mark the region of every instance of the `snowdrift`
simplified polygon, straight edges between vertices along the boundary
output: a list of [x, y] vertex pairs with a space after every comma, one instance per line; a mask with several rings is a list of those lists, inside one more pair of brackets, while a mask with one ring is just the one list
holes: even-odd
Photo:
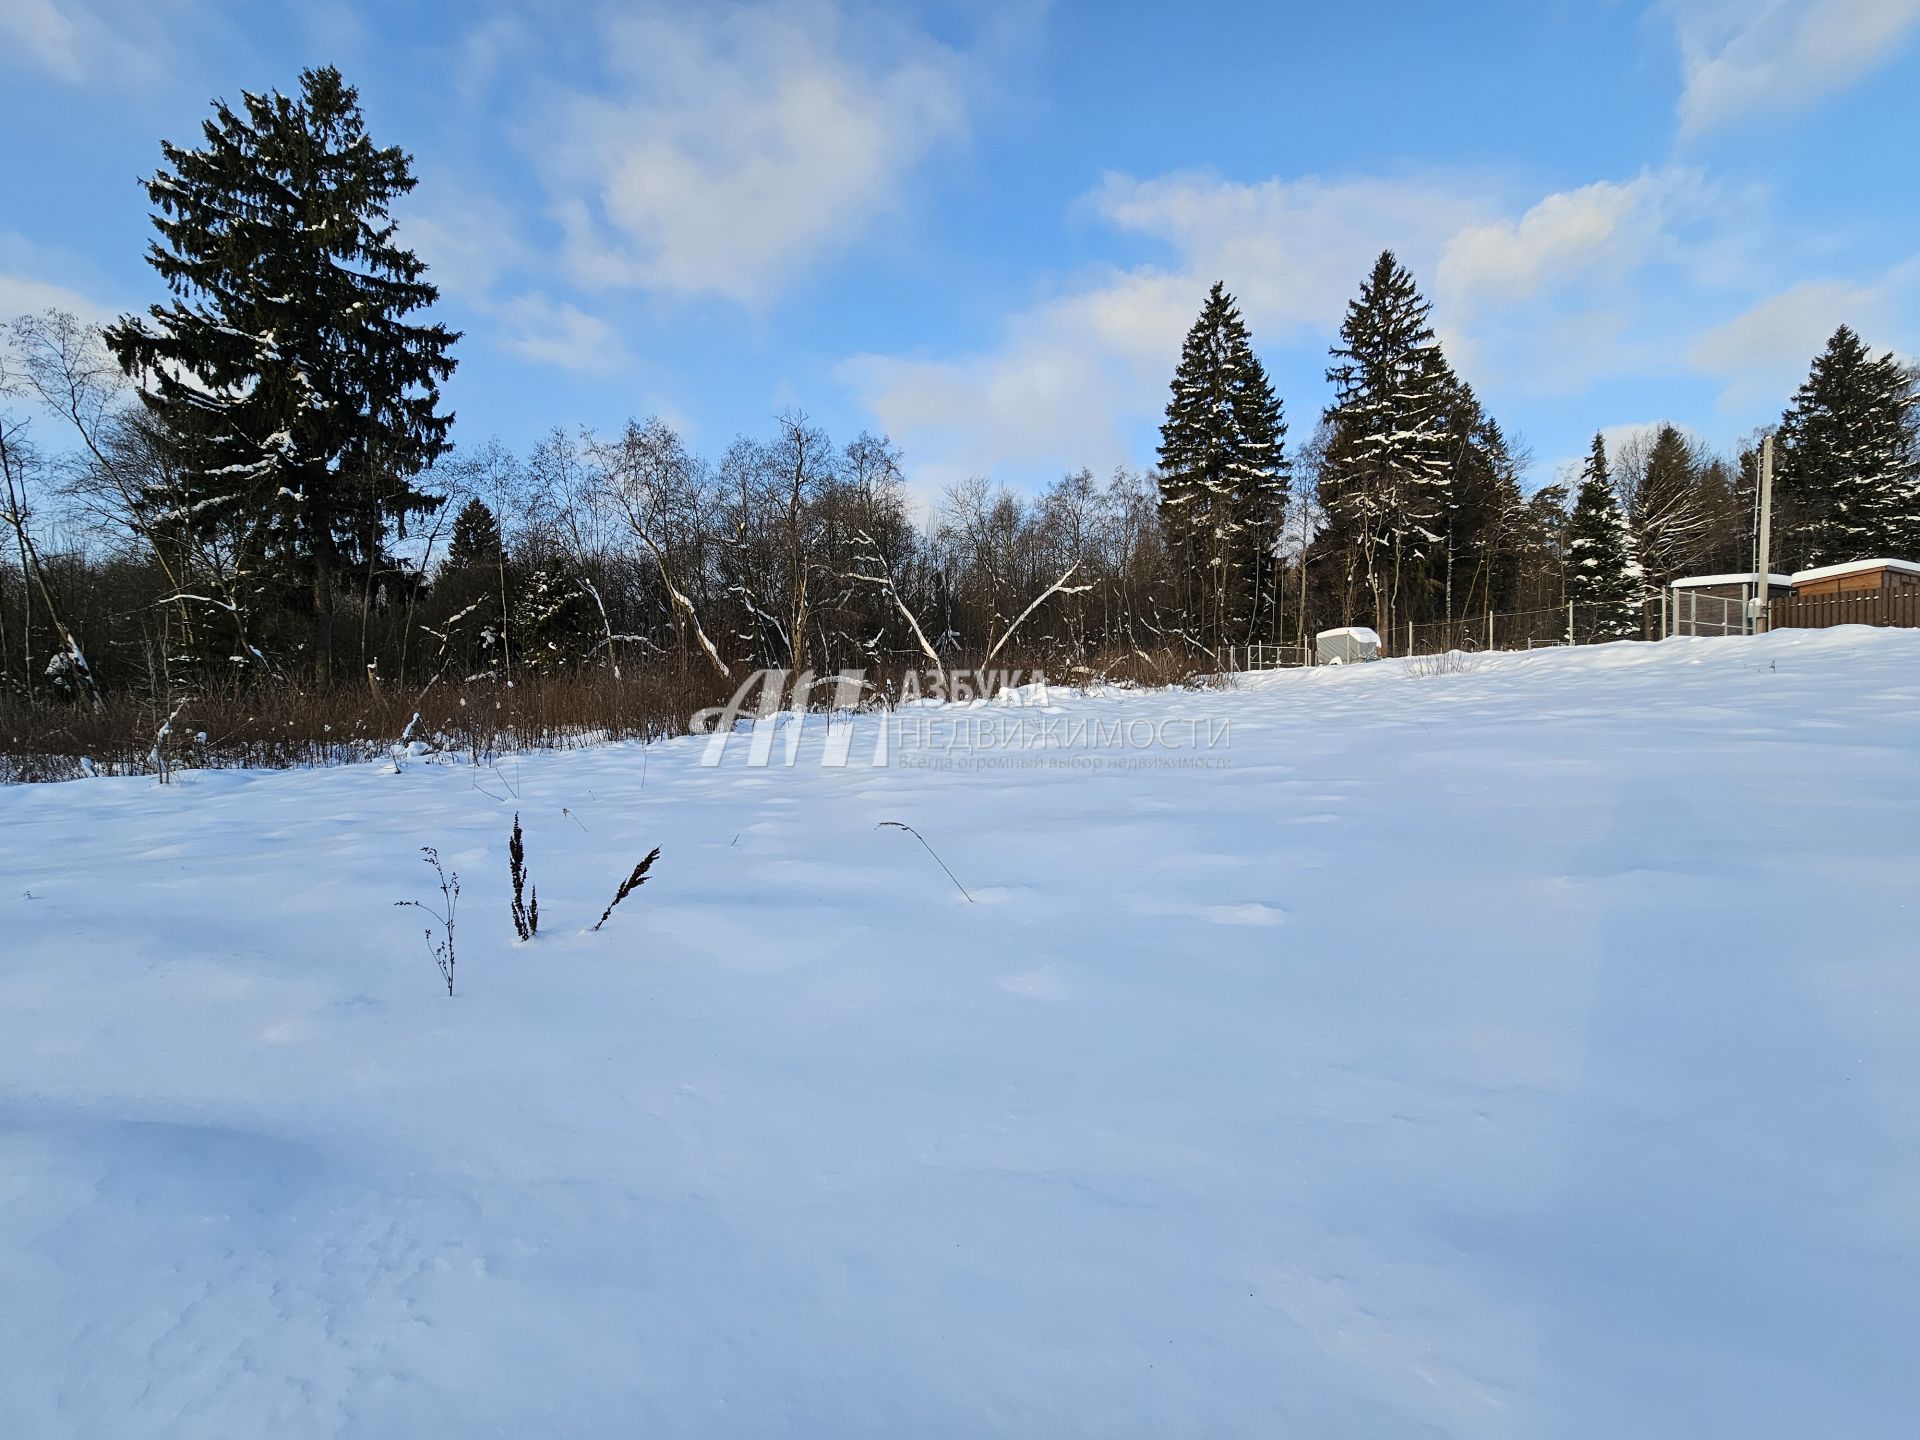
[[[1031, 696], [1016, 714], [1054, 722], [1057, 744], [960, 743], [924, 723], [991, 710], [858, 718], [841, 767], [818, 763], [835, 738], [812, 720], [756, 767], [742, 736], [709, 768], [703, 738], [513, 758], [493, 772], [439, 765], [73, 782], [0, 793], [0, 1434], [139, 1436], [1533, 1436], [1907, 1435], [1920, 1408], [1920, 944], [1920, 633], [1842, 630], [1260, 675], [1234, 691]], [[458, 996], [449, 1000], [404, 900], [428, 896], [425, 844], [461, 875]], [[531, 945], [513, 942], [505, 847], [517, 811], [544, 923]], [[621, 877], [658, 844], [649, 883], [588, 934]]]

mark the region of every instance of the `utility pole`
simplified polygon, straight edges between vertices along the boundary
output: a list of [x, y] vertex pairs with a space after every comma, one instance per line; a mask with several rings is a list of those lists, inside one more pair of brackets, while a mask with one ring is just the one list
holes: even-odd
[[1765, 633], [1770, 627], [1770, 546], [1772, 482], [1774, 446], [1774, 436], [1770, 433], [1762, 437], [1757, 492], [1758, 514], [1755, 596], [1751, 608], [1753, 633]]

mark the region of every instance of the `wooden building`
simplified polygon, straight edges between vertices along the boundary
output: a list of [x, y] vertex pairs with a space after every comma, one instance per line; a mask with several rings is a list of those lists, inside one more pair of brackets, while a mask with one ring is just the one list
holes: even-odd
[[1868, 593], [1899, 594], [1920, 589], [1920, 564], [1896, 559], [1878, 558], [1820, 567], [1795, 573], [1790, 579], [1794, 598], [1809, 598], [1819, 596], [1851, 596]]
[[1898, 559], [1876, 558], [1804, 570], [1792, 575], [1792, 594], [1772, 607], [1772, 628], [1824, 628], [1847, 623], [1920, 629], [1920, 563]]

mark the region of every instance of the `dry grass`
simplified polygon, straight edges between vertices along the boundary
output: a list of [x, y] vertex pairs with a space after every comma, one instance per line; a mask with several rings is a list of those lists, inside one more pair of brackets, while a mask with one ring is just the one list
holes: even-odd
[[[494, 682], [440, 682], [420, 691], [349, 689], [318, 691], [291, 687], [185, 701], [111, 695], [97, 714], [79, 706], [31, 706], [0, 696], [0, 783], [66, 780], [91, 774], [152, 774], [156, 735], [178, 704], [162, 762], [184, 768], [305, 768], [368, 762], [390, 756], [406, 737], [427, 750], [483, 766], [503, 754], [530, 749], [567, 749], [618, 740], [663, 738], [686, 733], [699, 710], [726, 704], [734, 690], [706, 671], [679, 674], [664, 667], [615, 679], [603, 672], [522, 678], [511, 685]], [[1132, 651], [1067, 665], [1043, 656], [998, 657], [992, 670], [1004, 683], [1025, 683], [1043, 675], [1054, 683], [1158, 686], [1201, 683], [1210, 666], [1188, 654]], [[918, 666], [896, 665], [868, 670], [867, 704], [886, 709], [904, 694], [939, 695], [939, 679]], [[835, 689], [819, 684], [808, 698], [810, 709], [831, 704]], [[959, 656], [950, 671], [966, 671], [970, 662]]]
[[1423, 679], [1455, 674], [1467, 674], [1477, 670], [1481, 662], [1481, 655], [1456, 649], [1411, 657], [1406, 662], [1406, 673], [1409, 678]]
[[[173, 764], [197, 768], [299, 768], [362, 762], [388, 756], [418, 713], [410, 734], [418, 744], [482, 764], [507, 751], [529, 748], [568, 748], [605, 740], [646, 739], [685, 732], [689, 715], [701, 707], [725, 701], [717, 683], [668, 675], [643, 675], [619, 681], [603, 676], [560, 676], [513, 684], [440, 684], [409, 694], [358, 689], [322, 692], [290, 688], [186, 701], [172, 727]], [[101, 774], [149, 774], [154, 734], [173, 707], [128, 697], [110, 697], [102, 711], [0, 704], [0, 782], [64, 779], [84, 774], [83, 757]]]

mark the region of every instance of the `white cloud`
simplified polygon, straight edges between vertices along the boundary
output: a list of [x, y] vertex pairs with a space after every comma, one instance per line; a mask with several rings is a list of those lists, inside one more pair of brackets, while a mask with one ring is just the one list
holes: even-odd
[[1004, 466], [1031, 469], [1088, 464], [1102, 469], [1130, 458], [1122, 424], [1126, 418], [1151, 409], [1166, 383], [1166, 372], [1206, 288], [1187, 278], [1144, 272], [1117, 272], [1083, 291], [1038, 305], [1010, 320], [1004, 344], [993, 351], [952, 360], [865, 354], [847, 359], [837, 372], [906, 451], [916, 488], [928, 495], [957, 480]]
[[1704, 371], [1723, 373], [1790, 362], [1804, 365], [1818, 347], [1849, 317], [1857, 318], [1876, 299], [1872, 288], [1830, 280], [1803, 281], [1757, 304], [1733, 320], [1706, 331], [1693, 345], [1689, 358]]
[[104, 324], [115, 318], [115, 314], [74, 290], [28, 276], [0, 272], [0, 322], [22, 316], [42, 313], [50, 309], [67, 311], [93, 323]]
[[1448, 234], [1481, 209], [1468, 184], [1440, 179], [1271, 180], [1247, 185], [1200, 174], [1178, 174], [1145, 181], [1109, 174], [1086, 202], [1117, 228], [1163, 240], [1173, 252], [1172, 265], [1100, 269], [1069, 292], [1041, 301], [1010, 317], [995, 348], [957, 359], [863, 354], [846, 360], [837, 372], [906, 451], [916, 485], [924, 493], [966, 476], [1007, 467], [1031, 472], [1139, 461], [1128, 445], [1127, 427], [1158, 412], [1182, 338], [1214, 279], [1227, 282], [1262, 345], [1332, 330], [1381, 248], [1390, 246], [1416, 266], [1431, 263]]
[[1786, 397], [1804, 380], [1811, 362], [1841, 323], [1852, 326], [1873, 347], [1886, 349], [1886, 327], [1911, 318], [1920, 281], [1920, 257], [1915, 257], [1868, 284], [1822, 278], [1799, 282], [1762, 300], [1739, 315], [1702, 333], [1689, 349], [1688, 360], [1697, 371], [1726, 382], [1717, 407], [1724, 413], [1748, 410], [1771, 397]]
[[526, 17], [507, 10], [481, 16], [470, 30], [455, 43], [449, 73], [453, 92], [464, 105], [486, 104], [495, 86], [510, 79], [515, 69], [537, 45], [537, 35]]
[[399, 243], [418, 254], [429, 266], [428, 277], [446, 296], [481, 308], [488, 293], [510, 272], [526, 264], [533, 257], [511, 211], [479, 189], [457, 188], [434, 194], [423, 207], [411, 208], [401, 218]]
[[611, 325], [571, 304], [534, 290], [489, 307], [489, 313], [503, 324], [499, 342], [510, 351], [532, 360], [583, 373], [605, 373], [625, 367], [631, 359]]
[[1768, 229], [1764, 191], [1716, 183], [1698, 169], [1670, 166], [1549, 194], [1516, 215], [1491, 218], [1462, 228], [1444, 247], [1435, 286], [1436, 322], [1456, 366], [1482, 381], [1540, 392], [1575, 393], [1609, 376], [1671, 374], [1678, 368], [1676, 328], [1702, 297], [1752, 286], [1766, 269], [1757, 240]]
[[481, 338], [525, 359], [579, 373], [606, 374], [629, 367], [633, 358], [608, 321], [540, 288], [523, 288], [539, 257], [510, 210], [478, 189], [457, 187], [429, 201], [440, 208], [409, 213], [403, 220], [401, 242], [428, 263], [428, 278], [441, 288], [443, 297], [467, 308], [477, 319]]
[[[1452, 175], [1277, 179], [1248, 184], [1188, 173], [1144, 180], [1110, 174], [1086, 201], [1096, 214], [1119, 228], [1165, 241], [1169, 263], [1099, 270], [1070, 292], [1028, 306], [1008, 319], [996, 346], [960, 357], [859, 355], [838, 372], [904, 449], [917, 474], [950, 478], [1008, 468], [1033, 472], [1140, 460], [1126, 439], [1157, 414], [1185, 331], [1215, 278], [1235, 293], [1262, 352], [1328, 343], [1379, 250], [1391, 247], [1435, 299], [1435, 321], [1452, 360], [1477, 384], [1507, 390], [1575, 392], [1603, 375], [1672, 373], [1685, 365], [1659, 280], [1707, 288], [1746, 273], [1743, 241], [1755, 197], [1712, 186], [1695, 170], [1668, 169], [1551, 194], [1516, 212], [1487, 180]], [[1296, 427], [1310, 427], [1317, 395], [1286, 395]]]
[[1678, 114], [1683, 133], [1697, 133], [1756, 111], [1800, 108], [1849, 84], [1892, 59], [1920, 18], [1920, 0], [1668, 0], [1667, 8], [1676, 26], [1682, 54], [1683, 85]]
[[57, 308], [94, 324], [105, 324], [118, 317], [116, 311], [87, 292], [81, 266], [62, 251], [34, 244], [16, 233], [0, 230], [0, 322]]
[[1678, 227], [1719, 202], [1700, 171], [1670, 169], [1645, 172], [1627, 181], [1602, 181], [1548, 195], [1516, 218], [1502, 218], [1464, 227], [1446, 244], [1439, 270], [1440, 292], [1459, 304], [1491, 300], [1510, 303], [1531, 299], [1541, 291], [1576, 275], [1598, 272], [1616, 276], [1646, 262], [1680, 253]]
[[71, 83], [83, 79], [87, 68], [81, 59], [85, 43], [78, 18], [49, 0], [0, 0], [0, 35], [8, 39], [19, 57], [35, 63], [58, 78]]
[[961, 136], [966, 126], [960, 60], [953, 52], [916, 36], [846, 35], [830, 4], [778, 0], [746, 7], [694, 7], [619, 20], [609, 25], [605, 93], [572, 93], [558, 103], [551, 142], [542, 146], [574, 273], [584, 284], [637, 286], [682, 296], [714, 295], [752, 306], [764, 304], [810, 265], [855, 240], [896, 204], [906, 178], [935, 146]]
[[171, 0], [92, 0], [0, 0], [0, 69], [10, 59], [32, 66], [67, 84], [145, 80], [163, 72], [162, 57], [168, 51], [163, 24], [166, 11], [175, 8]]
[[[1429, 269], [1449, 237], [1489, 212], [1492, 202], [1486, 182], [1460, 177], [1270, 179], [1245, 185], [1199, 174], [1178, 174], [1145, 181], [1109, 174], [1091, 199], [1100, 215], [1118, 227], [1166, 240], [1181, 258], [1181, 270], [1194, 279], [1225, 279], [1250, 317], [1268, 331], [1332, 328], [1379, 251], [1389, 248], [1415, 269]], [[1197, 296], [1185, 308], [1182, 330], [1197, 309]]]

